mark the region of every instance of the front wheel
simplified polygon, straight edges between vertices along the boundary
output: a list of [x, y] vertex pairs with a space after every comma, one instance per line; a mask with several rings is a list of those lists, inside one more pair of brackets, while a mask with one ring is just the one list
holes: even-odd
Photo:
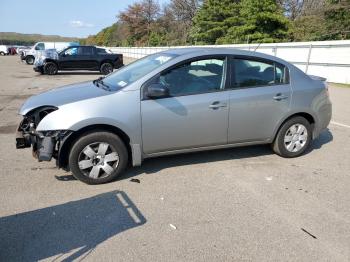
[[28, 65], [33, 65], [35, 60], [36, 59], [32, 56], [27, 56], [25, 60]]
[[5, 53], [1, 51], [0, 54], [1, 56], [5, 56]]
[[297, 116], [299, 117], [294, 117], [284, 123], [280, 129], [278, 133], [272, 146], [274, 152], [283, 157], [290, 158], [299, 156], [303, 154], [311, 142], [312, 136], [312, 131], [311, 124], [305, 118]]
[[52, 75], [56, 75], [58, 71], [58, 68], [56, 64], [52, 62], [48, 62], [44, 65], [44, 69], [43, 70], [45, 74]]
[[113, 72], [113, 65], [110, 63], [103, 63], [100, 68], [100, 72], [105, 75], [109, 74]]
[[112, 181], [122, 173], [126, 167], [128, 162], [128, 153], [124, 143], [118, 136], [112, 133], [100, 131], [101, 132], [93, 132], [83, 136], [74, 143], [69, 156], [69, 165], [74, 177], [83, 182], [89, 184], [100, 184]]

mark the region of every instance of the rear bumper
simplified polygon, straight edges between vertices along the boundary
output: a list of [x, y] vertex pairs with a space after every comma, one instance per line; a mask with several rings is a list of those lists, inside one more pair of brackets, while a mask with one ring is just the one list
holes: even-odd
[[120, 68], [124, 66], [123, 61], [118, 60], [118, 62], [117, 60], [114, 64], [114, 68], [116, 69]]
[[323, 130], [327, 129], [328, 125], [329, 126], [332, 116], [332, 105], [329, 101], [329, 103], [323, 104], [318, 113], [318, 123], [315, 129], [314, 135], [314, 139], [318, 137]]

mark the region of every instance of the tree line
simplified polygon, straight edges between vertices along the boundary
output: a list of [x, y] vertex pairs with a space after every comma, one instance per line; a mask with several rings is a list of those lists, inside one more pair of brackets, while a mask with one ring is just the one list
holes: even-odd
[[211, 44], [267, 43], [280, 42], [330, 40], [350, 39], [350, 0], [172, 0], [167, 4], [161, 6], [157, 0], [141, 0], [129, 6], [116, 16], [117, 20], [113, 25], [104, 29], [96, 35], [90, 36], [82, 41], [85, 44], [91, 44], [109, 46], [157, 46]]

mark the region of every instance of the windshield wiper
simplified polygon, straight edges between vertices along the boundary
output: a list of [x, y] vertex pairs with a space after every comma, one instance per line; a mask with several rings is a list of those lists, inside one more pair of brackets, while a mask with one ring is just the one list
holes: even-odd
[[112, 91], [111, 90], [110, 86], [105, 83], [104, 84], [103, 78], [105, 77], [99, 77], [98, 79], [94, 80], [93, 79], [93, 83], [98, 87], [100, 87], [99, 84], [100, 84], [105, 88], [102, 88], [108, 91]]

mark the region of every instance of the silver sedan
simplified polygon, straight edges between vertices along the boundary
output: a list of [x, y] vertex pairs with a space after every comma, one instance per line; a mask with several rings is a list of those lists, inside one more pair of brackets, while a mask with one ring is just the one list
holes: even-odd
[[282, 157], [296, 157], [302, 155], [311, 143], [330, 122], [332, 109], [325, 79], [307, 75], [291, 64], [278, 58], [260, 53], [221, 48], [183, 48], [170, 50], [145, 57], [105, 77], [89, 82], [80, 83], [60, 88], [32, 97], [25, 102], [19, 113], [24, 116], [17, 133], [17, 148], [32, 147], [36, 157], [41, 161], [48, 161], [55, 157], [58, 167], [71, 171], [75, 177], [86, 183], [93, 184], [105, 183], [111, 181], [121, 174], [129, 162], [134, 166], [141, 165], [143, 159], [157, 156], [257, 144], [271, 144], [274, 151]]

